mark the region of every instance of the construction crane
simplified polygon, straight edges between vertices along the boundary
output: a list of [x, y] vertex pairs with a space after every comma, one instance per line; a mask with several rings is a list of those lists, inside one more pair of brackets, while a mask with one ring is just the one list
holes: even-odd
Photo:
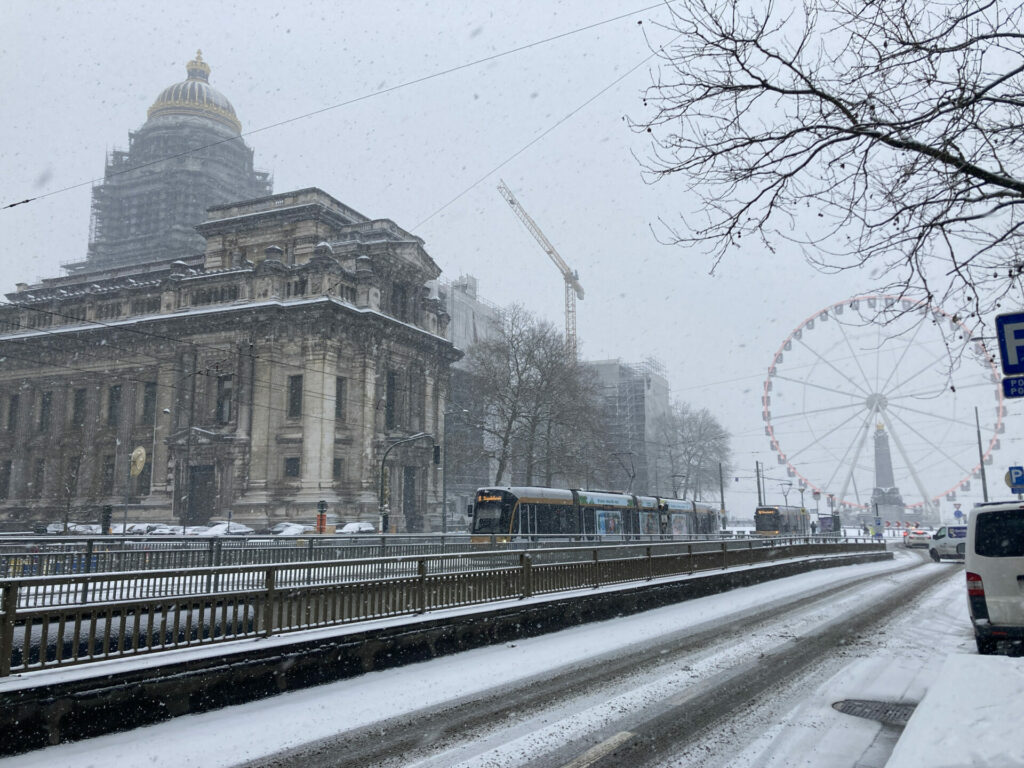
[[584, 300], [584, 290], [578, 280], [578, 273], [570, 268], [533, 220], [522, 207], [506, 184], [501, 180], [497, 188], [500, 193], [558, 268], [562, 274], [565, 284], [565, 336], [566, 350], [570, 360], [575, 361], [577, 357], [576, 316], [576, 299]]

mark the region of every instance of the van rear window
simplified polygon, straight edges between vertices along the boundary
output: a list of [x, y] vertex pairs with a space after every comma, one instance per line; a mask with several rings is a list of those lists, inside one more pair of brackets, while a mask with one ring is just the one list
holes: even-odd
[[975, 554], [986, 557], [1024, 557], [1024, 510], [1002, 510], [982, 513], [978, 514], [976, 522]]

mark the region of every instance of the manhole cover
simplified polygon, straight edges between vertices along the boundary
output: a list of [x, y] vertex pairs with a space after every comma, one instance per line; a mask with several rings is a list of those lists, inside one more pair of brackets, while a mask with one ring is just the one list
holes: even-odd
[[906, 725], [916, 706], [914, 703], [903, 703], [852, 699], [836, 702], [832, 705], [834, 709], [845, 714], [872, 720], [891, 725], [902, 726]]

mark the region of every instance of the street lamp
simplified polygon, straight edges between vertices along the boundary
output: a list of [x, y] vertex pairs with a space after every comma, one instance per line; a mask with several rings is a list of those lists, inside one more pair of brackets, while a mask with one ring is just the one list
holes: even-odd
[[784, 497], [784, 504], [788, 507], [788, 494], [792, 486], [792, 481], [783, 481], [779, 483], [780, 490]]
[[449, 444], [448, 439], [448, 418], [451, 416], [469, 416], [469, 411], [465, 409], [459, 409], [451, 411], [444, 412], [443, 446], [442, 487], [442, 535], [447, 533], [448, 500], [447, 489], [447, 476], [448, 460], [447, 460]]
[[382, 533], [386, 533], [388, 526], [388, 514], [385, 510], [384, 495], [384, 488], [385, 462], [390, 452], [399, 445], [412, 442], [424, 438], [429, 438], [433, 441], [433, 436], [428, 433], [423, 432], [401, 439], [394, 442], [386, 449], [382, 457], [380, 465], [380, 479], [378, 505]]

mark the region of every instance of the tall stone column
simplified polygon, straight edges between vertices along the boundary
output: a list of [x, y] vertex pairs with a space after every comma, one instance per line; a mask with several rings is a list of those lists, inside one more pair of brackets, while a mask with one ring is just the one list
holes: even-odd
[[[272, 444], [274, 425], [280, 421], [280, 411], [284, 406], [283, 398], [278, 398], [278, 403], [274, 404], [273, 393], [275, 383], [279, 392], [284, 392], [285, 382], [274, 382], [273, 377], [277, 374], [273, 360], [278, 351], [271, 345], [257, 355], [252, 366], [252, 376], [250, 381], [251, 415], [251, 447], [246, 498], [260, 504], [265, 502], [271, 470], [270, 461], [275, 452]], [[276, 414], [277, 418], [272, 418], [272, 414]]]
[[299, 496], [301, 500], [314, 502], [320, 499], [335, 501], [336, 497], [333, 487], [332, 469], [334, 440], [335, 390], [334, 382], [337, 369], [337, 350], [327, 349], [325, 344], [311, 344], [304, 357], [302, 411], [302, 427], [301, 490]]
[[152, 488], [154, 493], [169, 494], [171, 490], [173, 481], [168, 477], [169, 473], [173, 478], [173, 468], [171, 473], [166, 472], [170, 456], [167, 440], [173, 430], [174, 417], [176, 377], [178, 373], [172, 360], [159, 363], [157, 370], [157, 390], [154, 419], [153, 441], [150, 450], [152, 458]]

